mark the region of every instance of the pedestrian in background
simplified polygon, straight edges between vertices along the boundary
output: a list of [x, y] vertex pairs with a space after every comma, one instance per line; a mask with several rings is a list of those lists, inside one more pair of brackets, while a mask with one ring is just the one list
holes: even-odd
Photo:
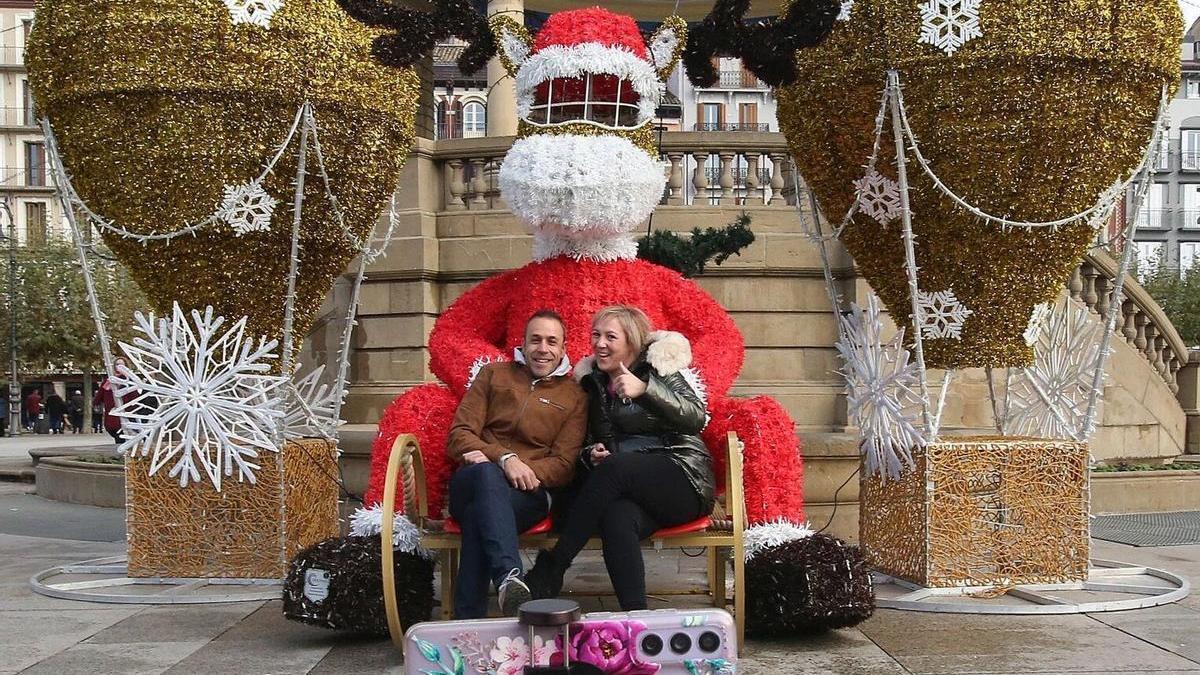
[[46, 412], [49, 419], [49, 429], [51, 434], [63, 434], [63, 428], [64, 420], [66, 413], [66, 403], [63, 398], [55, 392], [50, 394], [46, 399], [45, 404]]
[[71, 395], [67, 405], [67, 411], [73, 433], [78, 434], [82, 432], [84, 416], [84, 402], [82, 394], [80, 390], [74, 390]]
[[36, 426], [37, 422], [42, 411], [42, 398], [39, 390], [34, 390], [25, 399], [23, 410], [23, 426], [28, 430]]

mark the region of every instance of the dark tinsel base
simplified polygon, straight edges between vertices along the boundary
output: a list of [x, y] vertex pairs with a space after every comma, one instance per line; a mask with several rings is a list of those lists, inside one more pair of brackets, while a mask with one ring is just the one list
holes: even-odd
[[764, 550], [746, 564], [747, 599], [746, 614], [746, 631], [753, 637], [784, 637], [854, 626], [872, 615], [875, 608], [875, 594], [862, 552], [858, 547], [848, 545], [830, 536], [818, 534], [811, 537], [790, 542]]
[[[286, 618], [303, 623], [335, 629], [373, 635], [388, 635], [383, 596], [380, 536], [370, 537], [342, 537], [325, 540], [299, 553], [291, 564], [284, 583], [283, 612]], [[417, 555], [396, 551], [394, 565], [397, 597], [402, 623], [405, 627], [430, 619], [433, 607], [433, 581], [434, 563]], [[315, 600], [305, 596], [306, 573], [313, 569], [328, 572], [328, 597]]]

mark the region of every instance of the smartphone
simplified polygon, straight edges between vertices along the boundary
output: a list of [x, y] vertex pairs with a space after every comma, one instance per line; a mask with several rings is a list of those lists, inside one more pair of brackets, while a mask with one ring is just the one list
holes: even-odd
[[608, 673], [626, 675], [732, 675], [736, 672], [737, 646], [735, 625], [731, 614], [719, 609], [682, 610], [669, 609], [618, 613], [600, 612], [585, 614], [579, 622], [571, 623], [566, 637], [556, 628], [531, 628], [512, 618], [417, 623], [407, 631], [404, 644], [405, 675], [529, 675], [545, 673]]

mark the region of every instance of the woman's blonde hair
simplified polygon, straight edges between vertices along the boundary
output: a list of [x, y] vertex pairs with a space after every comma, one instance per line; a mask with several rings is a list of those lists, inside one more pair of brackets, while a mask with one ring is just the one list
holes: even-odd
[[622, 328], [631, 347], [633, 354], [640, 355], [645, 346], [652, 329], [650, 320], [642, 310], [634, 306], [628, 305], [610, 305], [599, 310], [595, 315], [592, 322], [592, 328], [609, 319], [615, 319]]

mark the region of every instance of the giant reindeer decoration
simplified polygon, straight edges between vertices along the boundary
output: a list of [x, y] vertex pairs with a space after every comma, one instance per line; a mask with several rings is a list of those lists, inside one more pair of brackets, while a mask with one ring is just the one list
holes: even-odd
[[727, 312], [699, 286], [668, 269], [638, 259], [633, 233], [655, 209], [665, 185], [665, 171], [658, 159], [651, 124], [663, 81], [675, 67], [686, 40], [686, 23], [671, 16], [647, 41], [631, 18], [596, 8], [553, 13], [535, 37], [510, 18], [498, 16], [491, 21], [501, 60], [517, 83], [519, 133], [498, 175], [502, 194], [515, 215], [533, 231], [533, 263], [489, 278], [454, 302], [438, 319], [429, 338], [431, 371], [445, 384], [429, 383], [404, 392], [385, 412], [374, 448], [368, 504], [379, 502], [388, 455], [398, 433], [416, 433], [425, 456], [432, 504], [440, 507], [452, 467], [444, 454], [451, 418], [474, 373], [485, 363], [509, 359], [522, 340], [525, 321], [536, 310], [550, 307], [566, 317], [568, 354], [576, 361], [589, 352], [590, 318], [600, 307], [617, 302], [640, 306], [659, 328], [682, 333], [690, 343], [691, 355], [681, 354], [679, 368], [688, 370], [712, 417], [703, 435], [720, 464], [724, 460], [726, 432], [734, 430], [745, 443], [747, 508], [752, 522], [780, 516], [802, 518], [802, 469], [794, 422], [777, 402], [767, 397], [731, 398], [728, 391], [741, 370], [745, 351], [742, 336]]

